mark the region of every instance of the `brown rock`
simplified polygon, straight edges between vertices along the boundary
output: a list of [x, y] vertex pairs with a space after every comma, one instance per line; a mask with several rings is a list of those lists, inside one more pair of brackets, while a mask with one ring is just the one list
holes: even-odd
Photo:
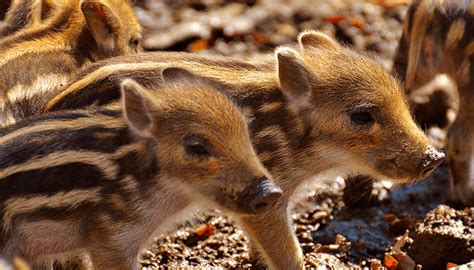
[[459, 211], [440, 204], [440, 206], [428, 213], [426, 219], [421, 223], [417, 225], [412, 237], [414, 241], [408, 251], [409, 256], [417, 263], [422, 265], [424, 269], [446, 269], [447, 262], [459, 264], [469, 263], [474, 256], [474, 208]]

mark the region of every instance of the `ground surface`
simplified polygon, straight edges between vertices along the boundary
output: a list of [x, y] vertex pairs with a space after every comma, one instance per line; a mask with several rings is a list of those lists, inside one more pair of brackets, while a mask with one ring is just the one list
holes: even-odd
[[[321, 190], [308, 191], [308, 198], [299, 204], [293, 212], [296, 232], [305, 253], [307, 268], [325, 267], [335, 269], [350, 267], [366, 267], [376, 269], [380, 265], [389, 266], [399, 262], [403, 269], [413, 269], [416, 264], [423, 264], [425, 269], [446, 269], [447, 262], [459, 264], [465, 263], [474, 258], [473, 237], [473, 208], [467, 208], [457, 211], [441, 204], [447, 203], [448, 187], [446, 167], [438, 169], [427, 181], [402, 187], [394, 187], [388, 182], [377, 183], [372, 189], [368, 183], [356, 182], [348, 186], [349, 192], [343, 195], [344, 181], [338, 180]], [[227, 1], [223, 0], [179, 1], [137, 0], [137, 13], [146, 30], [144, 45], [147, 50], [170, 50], [227, 55], [237, 57], [257, 57], [265, 53], [271, 53], [276, 46], [295, 43], [298, 32], [308, 29], [318, 29], [327, 33], [349, 46], [376, 56], [387, 68], [391, 68], [391, 62], [402, 28], [402, 21], [407, 10], [406, 1], [400, 0], [347, 1], [339, 0], [265, 0]], [[248, 240], [240, 229], [228, 218], [215, 213], [203, 214], [203, 224], [183, 228], [162, 236], [143, 254], [142, 269], [153, 269], [157, 267], [198, 266], [219, 266], [227, 268], [252, 268], [248, 255]], [[407, 240], [402, 250], [408, 251], [408, 256], [401, 256], [399, 251], [386, 255], [405, 231], [410, 230], [409, 236], [415, 241], [405, 238], [399, 240], [396, 246]], [[373, 194], [370, 200], [356, 201], [364, 193]]]

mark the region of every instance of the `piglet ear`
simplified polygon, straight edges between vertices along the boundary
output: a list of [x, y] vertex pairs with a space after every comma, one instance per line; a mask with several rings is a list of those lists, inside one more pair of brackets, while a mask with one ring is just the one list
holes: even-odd
[[81, 5], [81, 9], [85, 18], [87, 26], [93, 37], [97, 43], [100, 49], [106, 54], [112, 54], [116, 46], [116, 33], [119, 31], [120, 25], [119, 21], [115, 14], [103, 3], [99, 0], [82, 0]]
[[298, 37], [298, 41], [302, 50], [308, 49], [312, 47], [315, 48], [325, 49], [336, 50], [340, 48], [340, 45], [333, 39], [329, 36], [321, 32], [315, 31], [303, 31]]
[[307, 72], [303, 62], [299, 58], [298, 53], [288, 48], [279, 48], [276, 52], [278, 67], [278, 77], [281, 90], [291, 104], [299, 110], [305, 109], [309, 105], [312, 94], [312, 90], [311, 85], [308, 79], [308, 72]]
[[150, 93], [135, 81], [131, 79], [125, 79], [121, 84], [122, 103], [123, 113], [126, 120], [130, 128], [140, 136], [145, 137], [153, 137], [151, 132], [153, 123], [152, 118], [150, 111], [151, 98], [149, 97]]

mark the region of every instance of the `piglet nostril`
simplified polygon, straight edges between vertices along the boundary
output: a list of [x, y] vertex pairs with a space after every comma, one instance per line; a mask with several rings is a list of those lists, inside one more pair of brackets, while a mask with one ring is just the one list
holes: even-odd
[[255, 214], [259, 214], [267, 211], [274, 206], [277, 201], [281, 197], [282, 193], [281, 191], [274, 191], [274, 192], [260, 196], [259, 196], [250, 202], [250, 207], [253, 213]]
[[420, 167], [420, 178], [425, 178], [433, 171], [443, 162], [445, 158], [445, 154], [433, 148], [429, 148], [425, 153], [425, 157]]
[[252, 213], [259, 214], [267, 211], [275, 205], [282, 195], [281, 189], [272, 183], [267, 180], [263, 180], [257, 187], [257, 191], [249, 203], [249, 207]]
[[268, 204], [265, 202], [261, 202], [263, 203], [257, 203], [254, 208], [257, 211], [264, 210], [268, 208]]

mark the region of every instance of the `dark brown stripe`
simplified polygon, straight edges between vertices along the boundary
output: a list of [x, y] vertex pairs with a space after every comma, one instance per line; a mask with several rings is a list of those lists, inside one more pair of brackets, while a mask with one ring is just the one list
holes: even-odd
[[404, 32], [399, 42], [396, 54], [394, 60], [392, 71], [392, 75], [396, 77], [399, 81], [404, 82], [405, 80], [405, 75], [407, 70], [408, 60], [408, 48], [409, 50], [408, 44], [409, 40], [408, 39], [409, 33]]
[[133, 140], [129, 133], [128, 127], [117, 129], [104, 127], [99, 125], [92, 127], [67, 130], [61, 129], [50, 131], [32, 133], [15, 139], [0, 146], [0, 170], [10, 166], [22, 164], [34, 157], [39, 157], [58, 152], [81, 150], [97, 152], [106, 154], [114, 152], [121, 146], [128, 144]]
[[11, 4], [11, 0], [4, 0], [0, 1], [0, 20], [4, 20], [5, 15], [7, 12]]
[[[118, 178], [122, 179], [127, 176], [130, 176], [139, 181], [138, 182], [139, 194], [144, 198], [151, 196], [154, 191], [150, 190], [150, 186], [154, 186], [149, 182], [154, 180], [160, 171], [160, 167], [157, 158], [156, 153], [156, 149], [150, 141], [149, 144], [145, 149], [146, 153], [141, 153], [133, 151], [116, 160], [116, 161], [119, 166]], [[126, 199], [130, 194], [121, 193]], [[104, 192], [112, 192], [113, 190], [105, 189]]]
[[103, 181], [111, 181], [104, 178], [100, 169], [93, 165], [81, 163], [72, 163], [64, 165], [51, 167], [42, 169], [26, 171], [14, 174], [0, 180], [0, 203], [6, 202], [5, 200], [18, 197], [41, 195], [54, 195], [60, 192], [67, 192], [82, 189], [88, 189], [97, 187], [103, 184]]
[[[301, 118], [290, 111], [288, 107], [283, 106], [278, 110], [268, 113], [262, 113], [256, 110], [266, 103], [278, 102], [284, 104], [287, 102], [281, 91], [277, 89], [269, 90], [255, 91], [250, 95], [239, 101], [239, 96], [230, 96], [236, 101], [240, 107], [250, 107], [254, 109], [254, 113], [252, 117], [256, 119], [249, 123], [249, 129], [252, 137], [256, 135], [263, 130], [269, 127], [276, 126], [285, 134], [292, 152], [297, 152], [301, 151], [301, 148], [306, 146], [310, 139], [307, 133], [297, 128], [300, 124]], [[277, 146], [271, 144], [272, 138], [268, 138], [269, 144], [263, 142], [256, 146], [257, 152], [263, 152], [268, 151], [275, 152], [278, 148]]]

